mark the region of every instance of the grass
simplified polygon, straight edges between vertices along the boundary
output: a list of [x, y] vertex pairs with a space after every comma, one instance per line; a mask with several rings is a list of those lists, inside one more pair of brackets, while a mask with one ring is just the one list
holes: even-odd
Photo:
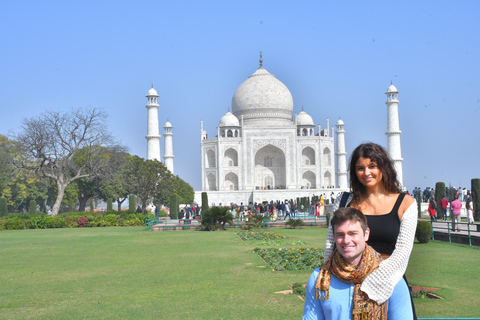
[[[289, 285], [299, 282], [306, 283], [311, 271], [272, 272], [270, 268], [258, 268], [265, 263], [234, 234], [239, 229], [220, 232], [179, 231], [146, 232], [140, 227], [136, 228], [93, 228], [5, 231], [0, 233], [0, 319], [7, 319], [192, 319], [299, 319], [303, 310], [303, 301], [293, 295], [274, 294], [275, 291], [287, 290]], [[417, 314], [422, 317], [444, 316], [477, 316], [479, 299], [476, 293], [478, 285], [477, 276], [480, 259], [479, 248], [433, 241], [426, 244], [415, 244], [407, 274], [410, 284], [442, 288], [437, 292], [444, 300], [416, 300]], [[307, 246], [323, 248], [327, 228], [312, 228], [292, 229], [276, 228], [267, 230], [307, 242]]]

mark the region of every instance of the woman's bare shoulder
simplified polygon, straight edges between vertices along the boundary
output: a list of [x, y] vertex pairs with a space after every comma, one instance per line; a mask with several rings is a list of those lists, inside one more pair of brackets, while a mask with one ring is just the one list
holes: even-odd
[[400, 219], [402, 218], [404, 213], [415, 201], [415, 199], [411, 196], [407, 194], [404, 198], [400, 206], [398, 214]]

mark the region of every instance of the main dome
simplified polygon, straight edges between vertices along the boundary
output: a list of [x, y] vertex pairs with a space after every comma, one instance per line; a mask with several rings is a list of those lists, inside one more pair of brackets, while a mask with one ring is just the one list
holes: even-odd
[[243, 116], [244, 124], [254, 124], [256, 123], [264, 125], [281, 125], [287, 123], [292, 124], [293, 100], [292, 95], [286, 86], [261, 66], [260, 68], [238, 87], [232, 99], [232, 110], [234, 115], [239, 119]]

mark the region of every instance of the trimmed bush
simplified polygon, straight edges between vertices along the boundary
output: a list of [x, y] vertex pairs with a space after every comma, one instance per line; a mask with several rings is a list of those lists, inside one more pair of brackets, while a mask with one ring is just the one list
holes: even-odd
[[441, 182], [437, 182], [435, 186], [435, 200], [437, 205], [436, 206], [437, 217], [439, 220], [443, 219], [443, 212], [441, 204], [441, 199], [446, 196], [446, 192], [445, 183]]
[[136, 212], [136, 196], [134, 195], [129, 195], [129, 212], [132, 212], [130, 213]]
[[113, 210], [113, 208], [112, 199], [108, 199], [107, 202], [107, 212], [112, 212]]
[[90, 212], [94, 212], [94, 200], [92, 199], [90, 199]]
[[29, 205], [30, 214], [32, 214], [33, 215], [37, 213], [37, 204], [35, 200], [30, 200]]
[[178, 219], [178, 211], [179, 213], [178, 206], [178, 196], [179, 195], [175, 194], [170, 198], [170, 218], [173, 219]]
[[202, 212], [207, 210], [209, 209], [208, 198], [207, 192], [202, 192], [202, 198], [201, 202], [202, 200], [201, 206], [202, 204]]
[[8, 214], [7, 202], [6, 198], [2, 197], [0, 197], [0, 216], [7, 216]]
[[328, 229], [329, 226], [331, 213], [329, 212], [327, 212], [326, 217], [326, 225]]
[[430, 222], [426, 221], [418, 221], [417, 226], [416, 233], [415, 235], [417, 239], [420, 243], [428, 243], [431, 238], [432, 234], [432, 227]]
[[233, 215], [227, 211], [229, 211], [229, 207], [217, 207], [215, 206], [211, 208], [202, 212], [202, 217], [200, 221], [202, 226], [201, 231], [206, 231], [225, 230], [225, 224], [227, 223], [231, 225], [233, 224]]
[[474, 214], [474, 220], [479, 222], [480, 218], [480, 179], [476, 178], [471, 180], [471, 187], [473, 204]]
[[420, 190], [417, 195], [417, 204], [418, 218], [421, 218], [422, 216], [421, 210], [422, 196], [423, 193]]

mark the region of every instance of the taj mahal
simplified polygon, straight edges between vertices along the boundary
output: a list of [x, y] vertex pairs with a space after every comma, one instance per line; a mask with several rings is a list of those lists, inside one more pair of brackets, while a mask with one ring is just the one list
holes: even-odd
[[[210, 205], [224, 205], [268, 201], [281, 201], [323, 194], [327, 196], [348, 190], [347, 173], [347, 154], [345, 150], [345, 124], [340, 118], [332, 128], [327, 118], [323, 129], [321, 125], [316, 125], [311, 116], [303, 110], [297, 114], [293, 113], [294, 107], [293, 98], [288, 88], [272, 74], [263, 67], [263, 60], [260, 54], [260, 67], [238, 87], [233, 96], [230, 110], [221, 118], [213, 138], [209, 138], [201, 120], [200, 125], [202, 191], [196, 191], [195, 202], [201, 204], [201, 192], [207, 192]], [[394, 162], [402, 185], [402, 164], [398, 118], [398, 109], [397, 90], [392, 84], [387, 90], [387, 149]], [[147, 158], [160, 160], [157, 93], [152, 86], [147, 95], [148, 123], [147, 142]], [[168, 121], [165, 126], [165, 153], [164, 160], [169, 170], [173, 173], [172, 126]]]

